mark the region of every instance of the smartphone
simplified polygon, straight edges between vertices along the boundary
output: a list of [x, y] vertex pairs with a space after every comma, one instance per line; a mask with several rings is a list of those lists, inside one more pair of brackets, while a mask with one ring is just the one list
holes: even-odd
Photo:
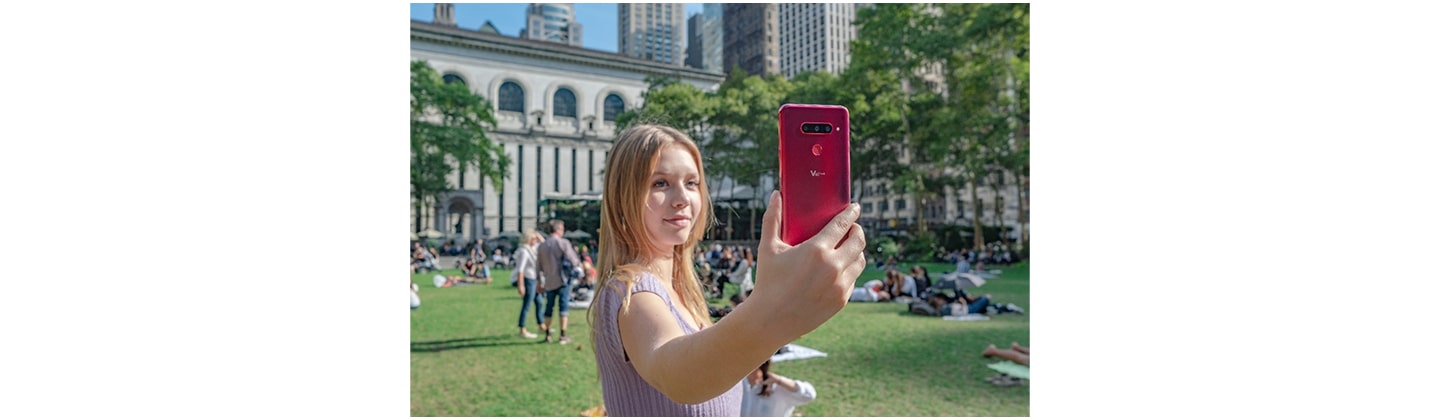
[[830, 105], [786, 104], [779, 108], [779, 180], [782, 201], [781, 240], [791, 245], [802, 243], [815, 235], [850, 202], [850, 146], [848, 109], [842, 106]]

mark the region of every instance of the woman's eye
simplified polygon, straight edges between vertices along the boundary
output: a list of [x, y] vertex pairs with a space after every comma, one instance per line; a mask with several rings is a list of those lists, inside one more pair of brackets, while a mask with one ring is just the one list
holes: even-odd
[[699, 184], [698, 181], [695, 181], [691, 180], [693, 181], [687, 181], [686, 185], [689, 187], [698, 187]]
[[653, 185], [653, 187], [664, 187], [668, 186], [668, 182], [664, 180], [657, 180]]

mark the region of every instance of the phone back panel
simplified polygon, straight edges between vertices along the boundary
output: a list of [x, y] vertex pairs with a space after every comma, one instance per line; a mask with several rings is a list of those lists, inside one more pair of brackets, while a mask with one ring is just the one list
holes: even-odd
[[[784, 104], [779, 111], [779, 180], [782, 197], [782, 241], [792, 245], [801, 243], [815, 235], [850, 202], [850, 149], [848, 109], [842, 106]], [[828, 133], [802, 132], [802, 125], [828, 122], [834, 129]]]

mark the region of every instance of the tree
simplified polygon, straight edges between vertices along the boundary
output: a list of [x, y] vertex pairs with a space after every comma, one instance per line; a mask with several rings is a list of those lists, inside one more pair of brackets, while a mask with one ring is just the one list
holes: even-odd
[[510, 161], [502, 146], [489, 139], [485, 131], [496, 126], [490, 102], [471, 91], [462, 83], [447, 84], [425, 61], [412, 61], [410, 117], [411, 139], [411, 194], [416, 216], [416, 231], [422, 230], [421, 215], [425, 205], [437, 205], [439, 196], [452, 190], [446, 176], [462, 167], [476, 170], [482, 183], [488, 179], [498, 192], [503, 190], [503, 179], [508, 176]]

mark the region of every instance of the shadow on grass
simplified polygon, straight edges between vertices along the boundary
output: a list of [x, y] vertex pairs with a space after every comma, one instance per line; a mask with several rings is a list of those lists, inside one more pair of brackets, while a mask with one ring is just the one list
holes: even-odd
[[497, 347], [523, 345], [536, 345], [544, 343], [538, 339], [525, 339], [510, 335], [493, 335], [489, 336], [433, 341], [411, 342], [410, 352], [437, 352], [469, 348], [484, 347]]

